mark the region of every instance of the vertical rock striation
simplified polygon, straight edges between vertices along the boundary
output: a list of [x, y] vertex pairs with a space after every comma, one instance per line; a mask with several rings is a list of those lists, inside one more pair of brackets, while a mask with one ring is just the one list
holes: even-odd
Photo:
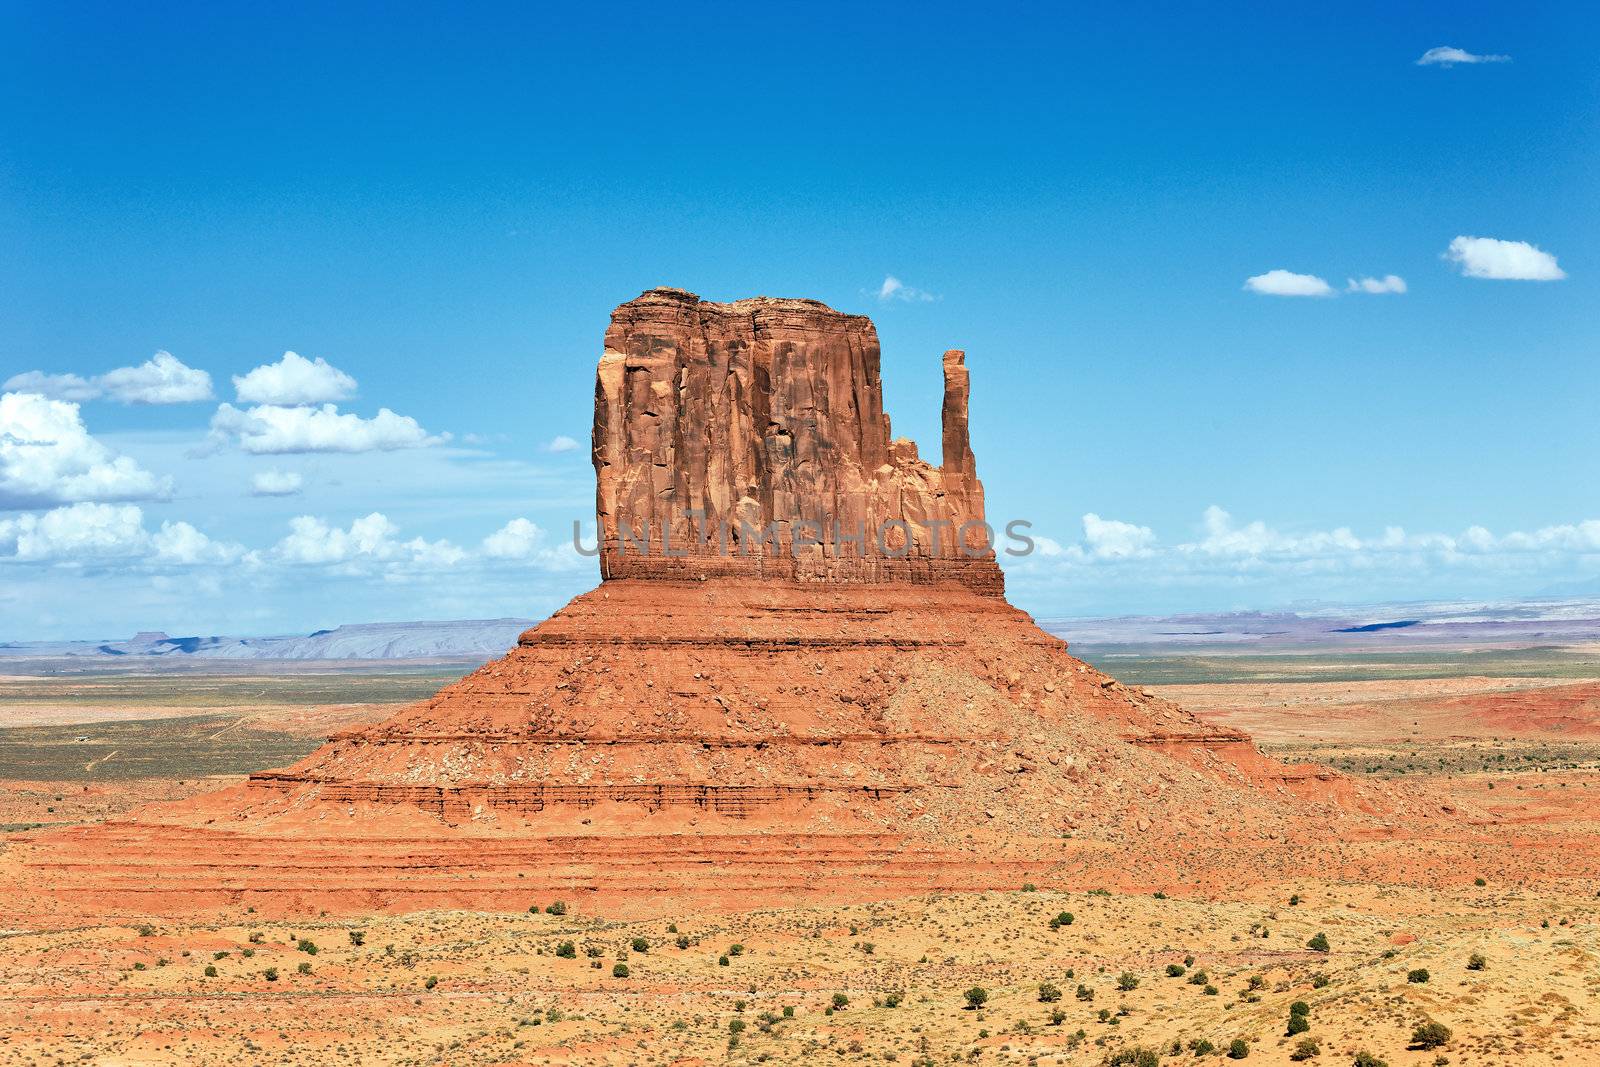
[[944, 356], [943, 467], [920, 460], [914, 442], [893, 438], [883, 404], [877, 332], [868, 318], [840, 313], [814, 300], [757, 298], [719, 305], [678, 289], [660, 288], [620, 306], [613, 314], [597, 376], [593, 445], [603, 577], [671, 579], [731, 576], [857, 582], [954, 580], [982, 592], [1004, 595], [967, 431], [969, 377], [959, 350]]

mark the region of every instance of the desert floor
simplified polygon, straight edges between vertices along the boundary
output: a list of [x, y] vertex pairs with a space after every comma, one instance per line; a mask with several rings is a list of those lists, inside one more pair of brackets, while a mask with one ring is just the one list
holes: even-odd
[[[1600, 885], [1574, 879], [1515, 885], [1492, 879], [1450, 890], [1345, 882], [1256, 885], [1205, 899], [1029, 890], [737, 913], [683, 911], [629, 923], [601, 914], [435, 912], [263, 923], [245, 909], [222, 925], [159, 922], [50, 931], [0, 931], [0, 1064], [413, 1063], [1102, 1063], [1137, 1048], [1159, 1053], [1162, 1062], [1221, 1061], [1238, 1040], [1252, 1063], [1290, 1063], [1308, 1040], [1319, 1050], [1304, 1063], [1351, 1064], [1362, 1050], [1390, 1064], [1600, 1064]], [[1109, 660], [1100, 665], [1257, 736], [1269, 754], [1330, 764], [1354, 776], [1420, 781], [1519, 826], [1549, 829], [1551, 838], [1600, 831], [1600, 668], [1592, 652], [1541, 652], [1473, 658], [1239, 657]], [[181, 797], [306, 753], [338, 725], [373, 720], [451, 677], [451, 667], [421, 671], [25, 676], [0, 679], [0, 820], [6, 831], [100, 820], [153, 800]], [[1410, 1047], [1416, 1026], [1434, 1020], [1450, 1030], [1441, 1048]], [[1288, 1035], [1292, 1003], [1307, 1005], [1305, 1032]], [[968, 1007], [966, 992], [984, 990], [982, 1007]], [[1325, 934], [1328, 952], [1307, 946]]]

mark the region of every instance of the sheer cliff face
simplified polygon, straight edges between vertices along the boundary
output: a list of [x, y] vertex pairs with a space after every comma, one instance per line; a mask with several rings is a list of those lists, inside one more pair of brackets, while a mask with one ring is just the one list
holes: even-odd
[[842, 314], [812, 300], [758, 298], [717, 305], [680, 290], [656, 288], [614, 311], [598, 372], [593, 440], [603, 577], [677, 579], [730, 575], [833, 581], [955, 581], [999, 595], [1004, 585], [984, 528], [983, 498], [967, 433], [968, 374], [959, 350], [944, 355], [943, 467], [920, 461], [913, 442], [893, 439], [883, 406], [877, 333], [866, 317]]

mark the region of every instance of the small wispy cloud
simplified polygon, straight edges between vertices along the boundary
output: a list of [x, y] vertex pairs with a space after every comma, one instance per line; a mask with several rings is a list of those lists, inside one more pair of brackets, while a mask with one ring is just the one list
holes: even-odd
[[877, 299], [882, 302], [898, 301], [912, 303], [933, 301], [937, 299], [935, 295], [924, 290], [909, 286], [893, 275], [887, 275], [877, 293]]
[[1262, 274], [1247, 278], [1243, 289], [1262, 295], [1293, 297], [1325, 297], [1333, 295], [1334, 289], [1323, 279], [1314, 275], [1296, 273], [1282, 269], [1275, 269]]
[[1453, 46], [1441, 46], [1428, 49], [1416, 62], [1416, 65], [1449, 67], [1459, 64], [1510, 63], [1511, 57], [1507, 55], [1487, 54], [1475, 54]]
[[1407, 285], [1403, 278], [1392, 273], [1381, 278], [1367, 277], [1347, 280], [1346, 292], [1380, 295], [1385, 294], [1402, 294], [1407, 292]]
[[1485, 279], [1550, 281], [1566, 279], [1567, 275], [1559, 266], [1556, 257], [1527, 242], [1468, 236], [1458, 236], [1452, 240], [1443, 257], [1458, 265], [1465, 276]]
[[546, 451], [552, 453], [564, 453], [577, 450], [581, 443], [571, 436], [559, 435], [549, 441], [545, 446]]

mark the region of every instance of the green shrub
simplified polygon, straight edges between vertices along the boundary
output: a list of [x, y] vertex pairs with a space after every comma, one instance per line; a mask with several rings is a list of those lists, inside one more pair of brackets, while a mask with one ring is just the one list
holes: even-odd
[[680, 950], [690, 948], [691, 942], [690, 938], [684, 935], [679, 935], [676, 939], [675, 944]]
[[736, 1035], [740, 1033], [746, 1028], [746, 1024], [744, 1020], [735, 1018], [729, 1021], [728, 1029], [731, 1033]]
[[263, 973], [263, 977], [270, 982], [276, 982], [279, 976], [276, 967], [268, 967]]
[[1166, 972], [1167, 976], [1176, 978], [1184, 976], [1188, 970], [1182, 964], [1174, 963], [1166, 966]]
[[1140, 979], [1131, 972], [1125, 971], [1120, 974], [1117, 981], [1118, 989], [1122, 991], [1131, 991], [1136, 988], [1140, 983]]
[[842, 992], [833, 993], [831, 1000], [832, 1006], [835, 1010], [841, 1010], [847, 1007], [850, 998]]
[[1450, 1041], [1452, 1033], [1448, 1027], [1435, 1021], [1429, 1021], [1420, 1024], [1415, 1028], [1411, 1036], [1412, 1043], [1415, 1047], [1427, 1050], [1441, 1047]]
[[1482, 971], [1487, 969], [1487, 960], [1481, 953], [1472, 953], [1469, 957], [1466, 966], [1468, 970], [1477, 971]]
[[567, 906], [564, 901], [557, 900], [549, 905], [546, 910], [547, 914], [555, 916], [564, 916], [567, 912]]
[[355, 947], [360, 947], [364, 945], [366, 933], [361, 930], [352, 930], [348, 932], [348, 938], [351, 945]]
[[1286, 1036], [1294, 1036], [1298, 1034], [1304, 1033], [1309, 1030], [1309, 1021], [1305, 1015], [1291, 1014], [1289, 1017], [1286, 1032]]
[[1063, 926], [1072, 925], [1075, 920], [1075, 916], [1069, 912], [1063, 911], [1051, 919], [1049, 925], [1051, 929], [1058, 929]]
[[1483, 877], [1477, 877], [1474, 881], [1474, 885], [1481, 888], [1486, 887], [1487, 883]]
[[1312, 976], [1311, 984], [1314, 989], [1319, 989], [1324, 988], [1331, 983], [1327, 975], [1319, 973]]
[[207, 965], [204, 970], [205, 977], [217, 977], [218, 973], [218, 969], [213, 965]]
[[1407, 981], [1414, 984], [1418, 984], [1427, 983], [1431, 977], [1430, 972], [1425, 968], [1416, 968], [1407, 972]]
[[1038, 1000], [1042, 1003], [1054, 1003], [1060, 1000], [1062, 996], [1062, 992], [1059, 987], [1049, 982], [1043, 982], [1038, 985]]
[[730, 959], [728, 955], [724, 954], [718, 958], [718, 966], [726, 967], [730, 965]]
[[975, 986], [968, 989], [964, 995], [968, 1009], [980, 1009], [988, 1000], [988, 991], [982, 987]]
[[739, 943], [731, 944], [728, 950], [728, 955], [736, 957], [742, 955], [746, 947]]
[[1294, 1061], [1299, 1062], [1318, 1056], [1321, 1050], [1318, 1042], [1312, 1038], [1303, 1038], [1290, 1053], [1289, 1058]]
[[298, 973], [302, 975], [310, 975], [312, 972], [312, 964], [308, 961], [302, 961], [297, 968]]
[[1159, 1067], [1160, 1056], [1156, 1050], [1143, 1047], [1130, 1047], [1119, 1051], [1105, 1061], [1108, 1067]]
[[626, 963], [615, 963], [612, 969], [612, 976], [615, 978], [626, 978], [630, 977], [630, 968]]
[[1329, 941], [1325, 933], [1319, 932], [1307, 941], [1307, 947], [1315, 951], [1326, 953], [1331, 951]]
[[1364, 1050], [1357, 1052], [1353, 1062], [1353, 1067], [1389, 1067], [1387, 1062]]
[[1209, 979], [1206, 971], [1202, 969], [1192, 972], [1188, 979], [1190, 984], [1203, 986], [1208, 983]]
[[1308, 1016], [1310, 1013], [1310, 1006], [1304, 1000], [1297, 1000], [1290, 1005], [1289, 1009], [1290, 1015]]
[[643, 937], [634, 937], [631, 942], [631, 947], [634, 952], [639, 953], [647, 953], [649, 948], [649, 941]]
[[297, 942], [297, 949], [302, 952], [312, 955], [316, 955], [318, 951], [318, 947], [311, 940], [302, 938]]
[[1197, 1057], [1209, 1055], [1216, 1051], [1215, 1045], [1209, 1039], [1203, 1038], [1190, 1040], [1188, 1047], [1192, 1054]]
[[428, 990], [434, 989], [438, 985], [438, 980], [436, 976], [429, 976], [424, 983], [424, 988]]
[[891, 1009], [898, 1008], [902, 1002], [902, 994], [896, 991], [885, 995], [883, 999], [883, 1007]]
[[1076, 986], [1075, 996], [1078, 1001], [1089, 1002], [1094, 999], [1094, 991], [1081, 983]]
[[1232, 1059], [1240, 1059], [1247, 1058], [1249, 1054], [1249, 1045], [1244, 1039], [1236, 1038], [1231, 1041], [1228, 1049], [1227, 1056]]
[[577, 954], [575, 943], [571, 940], [560, 942], [555, 951], [555, 955], [560, 958], [575, 959]]

